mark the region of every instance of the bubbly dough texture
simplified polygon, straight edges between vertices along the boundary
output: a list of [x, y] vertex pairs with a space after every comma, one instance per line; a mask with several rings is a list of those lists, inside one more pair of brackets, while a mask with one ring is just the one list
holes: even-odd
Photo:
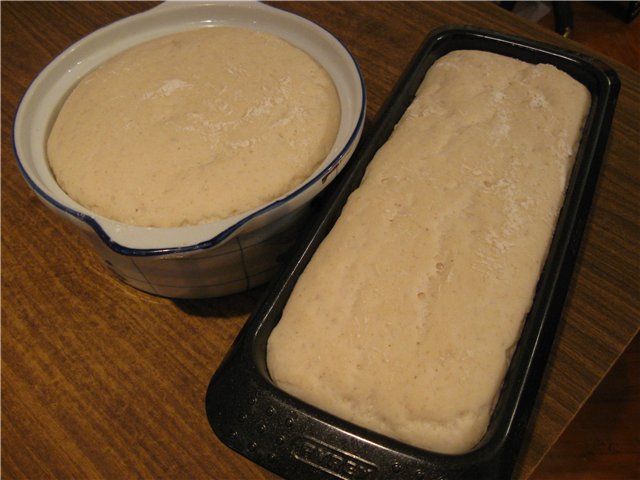
[[374, 157], [359, 188], [350, 197], [337, 222], [301, 276], [267, 345], [268, 370], [277, 386], [297, 397], [354, 423], [424, 449], [455, 454], [471, 450], [483, 436], [532, 299], [553, 232], [591, 98], [585, 87], [551, 65], [531, 65], [508, 57], [477, 51], [455, 51], [439, 59], [429, 70], [415, 98], [391, 136]]
[[63, 105], [48, 140], [47, 148], [49, 164], [61, 188], [83, 206], [102, 215], [125, 223], [145, 226], [170, 227], [214, 221], [245, 212], [269, 202], [293, 189], [312, 174], [329, 152], [336, 137], [340, 120], [340, 104], [336, 89], [328, 73], [309, 55], [274, 35], [233, 27], [198, 28], [160, 38], [132, 48], [105, 63], [82, 79]]

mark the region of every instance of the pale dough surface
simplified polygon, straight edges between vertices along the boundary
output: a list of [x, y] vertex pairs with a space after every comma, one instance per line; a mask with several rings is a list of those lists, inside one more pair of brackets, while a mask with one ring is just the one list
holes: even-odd
[[340, 119], [340, 104], [336, 89], [328, 73], [309, 55], [274, 35], [233, 27], [198, 28], [160, 38], [130, 49], [105, 63], [84, 78], [66, 100], [52, 129], [47, 145], [49, 164], [61, 188], [85, 207], [107, 217], [129, 224], [164, 227], [203, 223], [230, 217], [258, 207], [288, 192], [309, 177], [330, 151], [336, 136]]
[[276, 384], [289, 393], [342, 418], [420, 448], [447, 453], [467, 452], [482, 438], [531, 302], [561, 205], [590, 100], [587, 88], [552, 66], [527, 64], [515, 59], [478, 51], [455, 51], [439, 59], [428, 72], [414, 100], [388, 140], [373, 158], [360, 187], [351, 195], [339, 219], [302, 274], [268, 343], [268, 370]]

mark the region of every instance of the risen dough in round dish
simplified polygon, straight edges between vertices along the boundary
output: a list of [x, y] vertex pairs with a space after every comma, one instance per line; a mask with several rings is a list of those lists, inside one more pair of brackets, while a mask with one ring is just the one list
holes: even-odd
[[230, 217], [261, 206], [290, 191], [311, 175], [330, 151], [336, 136], [340, 119], [340, 106], [337, 92], [328, 73], [309, 55], [274, 35], [240, 28], [216, 27], [191, 30], [156, 39], [132, 48], [108, 61], [82, 79], [64, 103], [52, 129], [47, 146], [49, 164], [61, 188], [80, 204], [101, 215], [129, 224], [164, 227], [204, 223]]

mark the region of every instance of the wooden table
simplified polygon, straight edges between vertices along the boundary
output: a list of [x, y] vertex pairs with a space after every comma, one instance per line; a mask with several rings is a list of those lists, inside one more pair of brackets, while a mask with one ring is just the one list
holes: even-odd
[[[204, 413], [204, 394], [210, 378], [261, 294], [260, 289], [226, 298], [197, 301], [176, 301], [150, 296], [121, 284], [102, 268], [83, 238], [40, 203], [20, 176], [14, 160], [10, 137], [14, 111], [28, 84], [46, 64], [74, 41], [116, 19], [151, 8], [153, 3], [53, 2], [2, 2], [2, 474], [7, 478], [163, 478], [270, 479], [276, 477], [223, 446], [211, 431]], [[517, 473], [521, 479], [529, 475], [638, 330], [639, 150], [639, 74], [615, 62], [609, 62], [618, 70], [622, 86], [606, 160], [571, 291]], [[278, 3], [277, 7], [303, 14], [338, 35], [354, 54], [363, 70], [368, 92], [367, 118], [370, 122], [410, 58], [429, 31], [444, 24], [472, 24], [584, 50], [578, 45], [514, 16], [489, 3], [310, 3]], [[622, 421], [614, 410], [611, 421]]]

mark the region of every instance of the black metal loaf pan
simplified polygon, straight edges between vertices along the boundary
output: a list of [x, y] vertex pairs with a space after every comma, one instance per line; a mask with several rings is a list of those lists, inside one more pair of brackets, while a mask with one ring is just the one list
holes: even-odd
[[[211, 381], [206, 398], [206, 412], [214, 432], [228, 446], [271, 471], [290, 479], [460, 479], [509, 478], [513, 472], [562, 310], [603, 158], [619, 88], [617, 76], [611, 68], [594, 59], [537, 42], [468, 27], [441, 28], [430, 35], [412, 60], [347, 166], [282, 273], [272, 284], [263, 300], [249, 319]], [[412, 447], [337, 418], [286, 394], [271, 383], [266, 364], [266, 343], [298, 278], [321, 241], [332, 227], [349, 195], [359, 184], [368, 163], [387, 138], [411, 101], [426, 72], [436, 59], [453, 50], [460, 49], [486, 50], [533, 63], [553, 64], [584, 84], [591, 93], [592, 103], [563, 206], [545, 265], [540, 278], [532, 307], [525, 322], [488, 429], [483, 439], [471, 452], [460, 455], [439, 454]]]

